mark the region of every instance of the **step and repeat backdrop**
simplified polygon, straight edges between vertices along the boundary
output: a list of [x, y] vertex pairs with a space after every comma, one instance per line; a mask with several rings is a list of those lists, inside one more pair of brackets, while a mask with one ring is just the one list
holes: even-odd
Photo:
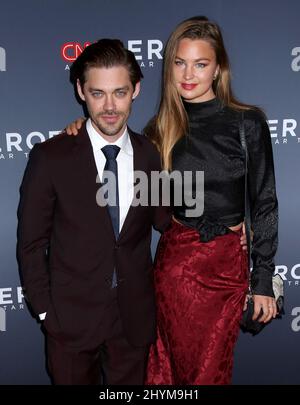
[[[88, 0], [42, 0], [2, 0], [0, 7], [0, 384], [50, 384], [45, 365], [44, 339], [39, 324], [31, 317], [22, 294], [16, 259], [16, 212], [19, 196], [19, 188], [30, 149], [37, 142], [41, 142], [54, 136], [70, 122], [84, 113], [76, 100], [69, 79], [69, 67], [84, 48], [97, 39], [105, 37], [120, 38], [135, 54], [144, 74], [141, 94], [134, 104], [129, 126], [139, 132], [158, 108], [164, 45], [173, 28], [182, 20], [195, 15], [206, 15], [221, 25], [231, 61], [234, 91], [241, 101], [261, 106], [266, 112], [271, 133], [275, 162], [280, 214], [279, 250], [276, 259], [276, 272], [281, 273], [285, 286], [285, 316], [266, 327], [260, 335], [254, 337], [241, 333], [235, 353], [234, 384], [300, 384], [300, 234], [300, 178], [300, 2], [296, 0], [241, 0], [163, 0]], [[159, 235], [154, 232], [153, 249], [154, 254]]]

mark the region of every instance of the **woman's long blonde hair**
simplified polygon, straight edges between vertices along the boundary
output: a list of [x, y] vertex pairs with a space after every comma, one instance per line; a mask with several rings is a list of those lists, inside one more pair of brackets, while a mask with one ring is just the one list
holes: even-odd
[[216, 56], [216, 61], [219, 66], [219, 73], [213, 83], [213, 90], [217, 98], [221, 101], [224, 106], [228, 106], [238, 110], [244, 110], [252, 108], [251, 106], [241, 103], [234, 97], [231, 89], [230, 68], [227, 54], [219, 26], [215, 23], [210, 21], [204, 16], [201, 16], [188, 19], [179, 24], [169, 38], [165, 49], [164, 58], [162, 96], [157, 116], [153, 119], [145, 129], [145, 132], [157, 147], [160, 152], [163, 168], [167, 170], [171, 170], [171, 155], [173, 147], [178, 140], [187, 134], [188, 130], [188, 118], [181, 98], [175, 85], [173, 77], [173, 68], [179, 43], [181, 39], [188, 38], [193, 40], [200, 39], [207, 41], [211, 45], [215, 52]]

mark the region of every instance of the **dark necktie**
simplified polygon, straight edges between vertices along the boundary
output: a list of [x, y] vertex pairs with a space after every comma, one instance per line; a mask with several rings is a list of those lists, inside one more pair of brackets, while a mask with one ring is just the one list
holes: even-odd
[[[119, 236], [119, 225], [120, 221], [119, 216], [119, 202], [118, 179], [118, 168], [116, 159], [120, 150], [119, 146], [113, 145], [108, 145], [102, 148], [102, 150], [106, 158], [106, 163], [103, 171], [108, 171], [112, 173], [115, 177], [115, 181], [110, 184], [107, 178], [104, 184], [108, 183], [107, 184], [108, 190], [108, 198], [109, 198], [107, 207], [110, 215], [115, 236], [116, 241]], [[112, 288], [117, 287], [117, 281], [116, 270], [114, 269], [112, 280]], [[110, 203], [110, 199], [112, 203]]]

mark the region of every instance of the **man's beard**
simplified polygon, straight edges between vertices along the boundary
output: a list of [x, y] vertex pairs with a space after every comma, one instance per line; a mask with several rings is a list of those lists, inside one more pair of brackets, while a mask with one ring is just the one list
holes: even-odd
[[[107, 136], [114, 136], [118, 134], [122, 129], [126, 123], [126, 115], [123, 113], [114, 111], [112, 112], [106, 112], [97, 114], [96, 119], [97, 120], [93, 120], [94, 124], [98, 129], [100, 132]], [[112, 116], [117, 115], [117, 116], [122, 118], [120, 122], [119, 118], [115, 124], [109, 124], [103, 123], [104, 119], [101, 123], [100, 120], [103, 115], [107, 116], [112, 115]]]

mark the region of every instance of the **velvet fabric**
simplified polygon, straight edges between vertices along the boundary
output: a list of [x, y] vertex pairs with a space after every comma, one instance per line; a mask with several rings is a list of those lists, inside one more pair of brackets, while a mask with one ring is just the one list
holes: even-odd
[[156, 344], [151, 346], [148, 364], [146, 384], [198, 385], [223, 384], [229, 384], [231, 379], [233, 360], [233, 351], [239, 332], [239, 324], [242, 314], [243, 303], [248, 289], [248, 279], [247, 256], [240, 244], [240, 232], [230, 231], [222, 236], [218, 236], [209, 242], [201, 242], [197, 231], [173, 220], [170, 228], [162, 235], [158, 248], [155, 267], [155, 281], [157, 308], [157, 339]]

